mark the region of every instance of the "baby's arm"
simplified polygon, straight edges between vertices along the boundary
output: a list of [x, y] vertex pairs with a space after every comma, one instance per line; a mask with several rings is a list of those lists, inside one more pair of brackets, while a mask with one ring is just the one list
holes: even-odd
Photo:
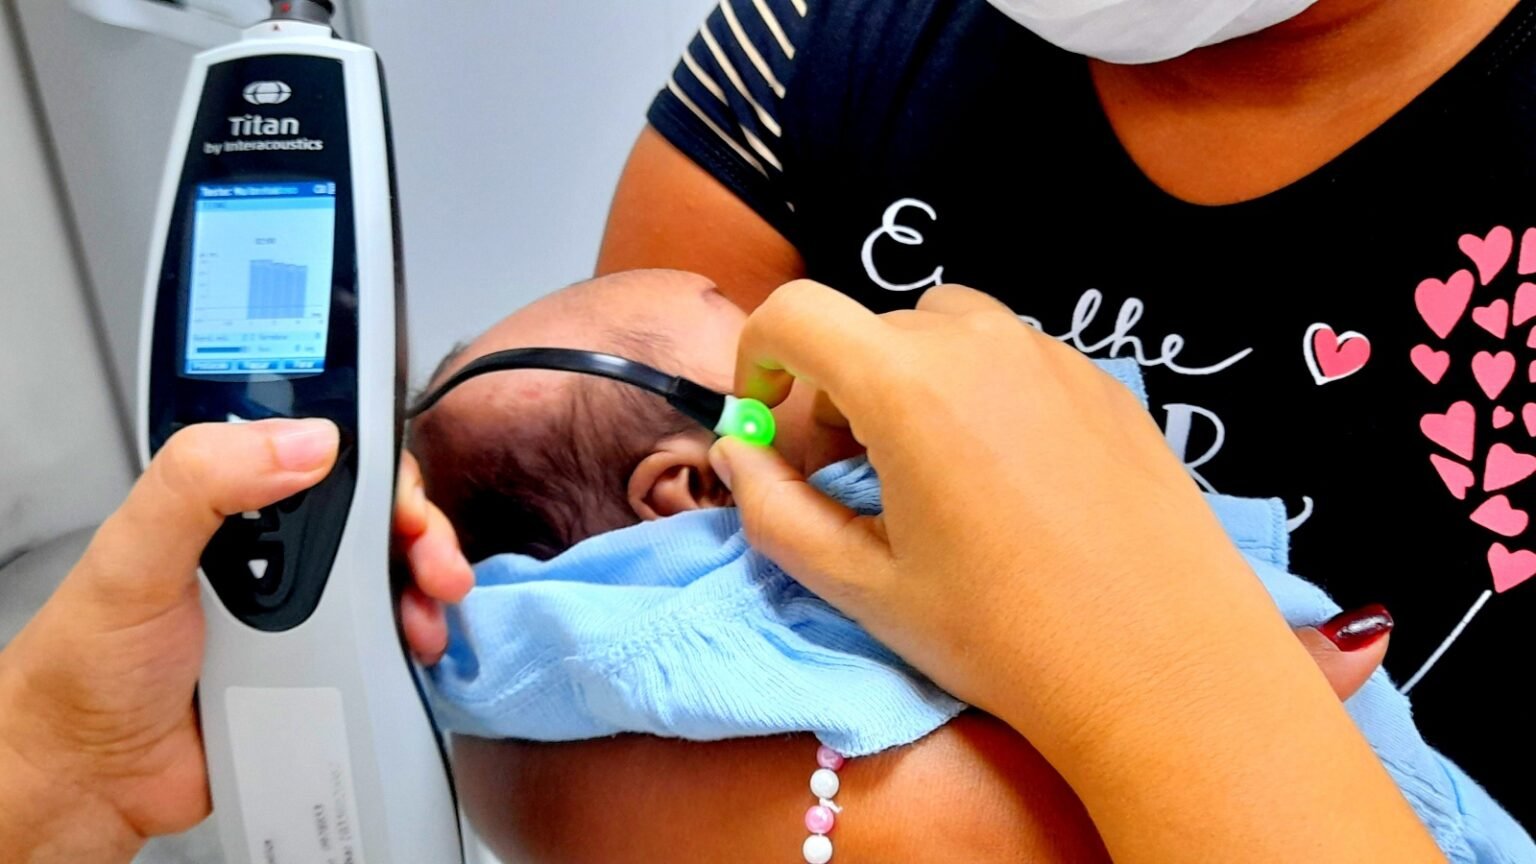
[[[465, 803], [478, 832], [501, 858], [536, 864], [650, 864], [657, 861], [729, 861], [735, 864], [776, 864], [799, 859], [805, 809], [815, 803], [807, 784], [815, 765], [816, 741], [808, 734], [704, 743], [628, 735], [586, 742], [549, 744], [457, 738], [453, 750]], [[839, 773], [843, 783], [836, 800], [844, 810], [831, 834], [838, 860], [854, 862], [1092, 862], [1109, 860], [1090, 820], [1071, 789], [1030, 745], [998, 720], [970, 711], [915, 744], [870, 757], [850, 760]]]

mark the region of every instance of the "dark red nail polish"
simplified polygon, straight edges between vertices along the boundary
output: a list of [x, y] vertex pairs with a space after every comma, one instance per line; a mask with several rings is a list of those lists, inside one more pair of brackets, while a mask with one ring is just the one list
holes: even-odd
[[1383, 605], [1374, 604], [1358, 609], [1342, 613], [1319, 626], [1319, 631], [1342, 651], [1350, 652], [1362, 649], [1372, 644], [1392, 630], [1395, 621]]

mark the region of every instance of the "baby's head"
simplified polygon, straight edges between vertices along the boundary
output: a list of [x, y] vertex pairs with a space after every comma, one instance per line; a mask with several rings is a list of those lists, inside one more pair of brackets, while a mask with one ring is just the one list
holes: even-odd
[[[534, 370], [518, 370], [485, 375], [463, 384], [413, 423], [409, 445], [420, 461], [428, 494], [451, 519], [472, 562], [506, 551], [550, 558], [582, 539], [644, 520], [729, 502], [729, 493], [710, 470], [707, 455], [715, 436], [668, 405], [663, 399], [631, 386], [586, 375]], [[702, 277], [675, 271], [652, 270], [621, 273], [584, 282], [553, 293], [506, 318], [444, 360], [428, 386], [435, 386], [471, 360], [495, 351], [529, 346], [568, 347], [619, 354], [722, 391], [730, 390], [737, 343], [746, 315]]]

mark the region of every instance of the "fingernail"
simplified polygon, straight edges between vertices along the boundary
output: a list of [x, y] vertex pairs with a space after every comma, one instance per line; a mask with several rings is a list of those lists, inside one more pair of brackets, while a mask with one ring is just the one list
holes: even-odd
[[724, 451], [726, 447], [734, 445], [729, 444], [727, 439], [722, 438], [710, 450], [708, 456], [710, 464], [720, 481], [728, 490], [732, 488], [732, 476], [729, 458]]
[[322, 419], [284, 420], [282, 426], [271, 438], [277, 463], [285, 470], [298, 472], [314, 470], [327, 464], [337, 449], [338, 439], [338, 430], [334, 423]]
[[1395, 621], [1385, 607], [1379, 604], [1374, 604], [1342, 613], [1319, 626], [1319, 631], [1343, 652], [1352, 652], [1362, 649], [1374, 643], [1393, 629]]
[[418, 513], [424, 516], [427, 512], [427, 502], [424, 487], [420, 485], [416, 485], [412, 492], [412, 508]]

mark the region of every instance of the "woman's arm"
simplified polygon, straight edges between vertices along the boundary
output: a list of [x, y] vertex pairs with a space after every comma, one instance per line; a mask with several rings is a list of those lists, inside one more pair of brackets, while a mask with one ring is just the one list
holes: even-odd
[[[673, 860], [768, 864], [796, 860], [806, 834], [802, 819], [814, 800], [808, 788], [817, 742], [809, 735], [797, 735], [703, 743], [632, 735], [569, 744], [539, 744], [459, 738], [453, 747], [465, 804], [480, 834], [501, 858], [538, 864], [642, 864]], [[1090, 820], [1071, 790], [1037, 752], [1000, 720], [970, 712], [913, 745], [850, 761], [839, 772], [843, 785], [836, 798], [844, 810], [831, 834], [838, 860], [873, 862], [922, 861], [937, 864], [1022, 861], [1091, 864], [1109, 860]]]
[[749, 312], [777, 287], [804, 275], [804, 263], [793, 245], [732, 192], [648, 125], [641, 133], [624, 169], [613, 201], [597, 265], [597, 276], [629, 269], [663, 268], [693, 271], [711, 278], [725, 295]]
[[722, 439], [711, 454], [718, 474], [732, 487], [750, 542], [816, 593], [836, 605], [952, 694], [1005, 720], [1043, 754], [1080, 795], [1115, 861], [1439, 861], [1438, 849], [1293, 635], [1141, 405], [1081, 355], [1027, 327], [997, 301], [954, 285], [930, 290], [909, 314], [880, 318], [827, 287], [799, 281], [778, 291], [747, 321], [738, 355], [737, 392], [778, 403], [794, 382], [821, 388], [864, 445], [882, 479], [884, 512], [860, 517], [813, 489], [772, 451]]
[[[456, 738], [454, 744], [460, 795], [480, 834], [504, 860], [569, 864], [646, 864], [658, 860], [730, 861], [736, 864], [774, 864], [794, 858], [805, 809], [813, 803], [806, 787], [817, 742], [801, 734], [703, 743], [636, 735], [558, 744]], [[1080, 800], [1045, 759], [1003, 722], [978, 712], [968, 712], [916, 743], [870, 757], [849, 760], [839, 773], [843, 783], [836, 800], [846, 809], [831, 835], [841, 861], [1012, 862], [1087, 864], [1109, 858]], [[1318, 631], [1307, 629], [1299, 634], [1340, 697], [1347, 698], [1380, 662], [1386, 638], [1358, 652], [1342, 653]]]

